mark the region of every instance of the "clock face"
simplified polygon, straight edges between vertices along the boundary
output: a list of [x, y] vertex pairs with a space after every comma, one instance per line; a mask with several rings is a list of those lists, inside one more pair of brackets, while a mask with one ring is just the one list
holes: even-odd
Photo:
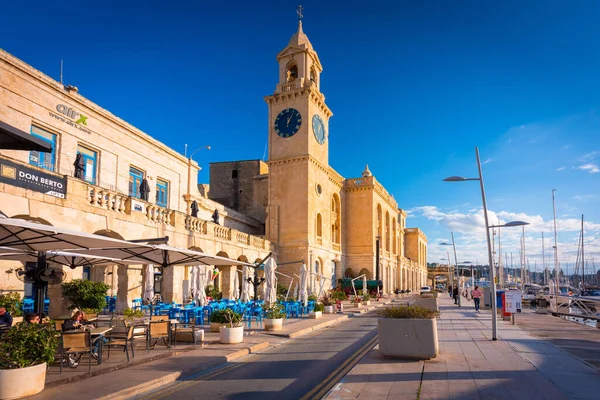
[[318, 143], [320, 144], [324, 144], [326, 135], [325, 132], [325, 126], [323, 121], [319, 115], [315, 114], [312, 119], [312, 124], [313, 132]]
[[281, 111], [276, 118], [274, 123], [274, 127], [277, 134], [278, 135], [283, 138], [287, 138], [292, 136], [297, 133], [302, 123], [302, 119], [301, 115], [299, 111], [293, 108], [289, 108]]

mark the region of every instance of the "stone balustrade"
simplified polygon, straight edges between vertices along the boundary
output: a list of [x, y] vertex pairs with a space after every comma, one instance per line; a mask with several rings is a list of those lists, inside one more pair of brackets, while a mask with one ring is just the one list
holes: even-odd
[[146, 204], [146, 216], [151, 222], [166, 224], [170, 225], [174, 225], [174, 211], [152, 204]]
[[219, 238], [227, 240], [231, 240], [231, 233], [232, 229], [218, 225], [214, 224], [214, 237]]
[[130, 208], [130, 200], [128, 196], [118, 192], [91, 185], [88, 185], [87, 191], [89, 198], [90, 204], [112, 211], [119, 213], [127, 213]]
[[235, 234], [236, 242], [239, 243], [249, 245], [250, 243], [250, 235], [247, 234], [242, 232], [236, 232]]
[[207, 221], [194, 217], [190, 216], [186, 216], [185, 221], [185, 225], [186, 229], [191, 231], [194, 232], [205, 234], [207, 234]]

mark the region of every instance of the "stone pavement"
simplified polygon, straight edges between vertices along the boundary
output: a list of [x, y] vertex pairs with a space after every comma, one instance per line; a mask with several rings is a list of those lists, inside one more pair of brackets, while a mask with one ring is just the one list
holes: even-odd
[[508, 322], [498, 320], [498, 341], [491, 341], [491, 311], [475, 313], [472, 302], [465, 302], [461, 308], [455, 306], [447, 295], [442, 294], [440, 298], [440, 317], [438, 321], [438, 329], [440, 353], [437, 358], [425, 361], [409, 361], [383, 358], [376, 347], [331, 390], [326, 399], [374, 398], [381, 399], [455, 399], [459, 400], [482, 399], [565, 399], [590, 400], [600, 398], [600, 373], [597, 369], [568, 353]]
[[126, 362], [125, 353], [115, 349], [111, 350], [110, 360], [106, 358], [107, 354], [105, 349], [103, 363], [99, 366], [92, 360], [92, 372], [88, 372], [87, 358], [84, 358], [77, 369], [63, 368], [63, 373], [59, 374], [58, 368], [55, 364], [48, 369], [45, 390], [31, 399], [48, 399], [61, 398], [61, 400], [78, 399], [124, 399], [166, 385], [183, 378], [263, 350], [270, 346], [277, 346], [285, 343], [291, 339], [303, 336], [317, 330], [342, 322], [354, 313], [365, 312], [384, 305], [392, 301], [391, 297], [358, 309], [344, 301], [344, 314], [330, 314], [316, 320], [305, 317], [296, 319], [284, 320], [283, 332], [264, 332], [263, 325], [253, 322], [250, 330], [245, 329], [244, 343], [233, 345], [219, 344], [219, 333], [210, 333], [206, 328], [204, 342], [195, 346], [190, 343], [178, 342], [177, 346], [169, 350], [159, 344], [147, 354], [143, 341], [135, 346], [135, 356], [130, 363]]

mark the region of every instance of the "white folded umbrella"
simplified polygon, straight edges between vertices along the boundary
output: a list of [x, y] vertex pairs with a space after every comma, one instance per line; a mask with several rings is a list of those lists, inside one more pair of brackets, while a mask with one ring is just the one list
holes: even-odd
[[264, 269], [265, 273], [265, 297], [264, 299], [266, 303], [272, 303], [276, 302], [277, 298], [276, 278], [275, 273], [277, 266], [273, 258], [271, 257], [266, 261]]
[[145, 269], [145, 276], [144, 295], [143, 299], [152, 302], [154, 299], [154, 265], [150, 264], [145, 266], [144, 271]]

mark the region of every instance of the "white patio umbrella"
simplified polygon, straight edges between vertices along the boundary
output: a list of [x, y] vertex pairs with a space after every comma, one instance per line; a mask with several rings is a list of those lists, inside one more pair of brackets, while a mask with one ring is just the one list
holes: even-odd
[[154, 300], [154, 265], [149, 264], [144, 267], [145, 272], [144, 289], [144, 300], [151, 302]]
[[302, 264], [300, 271], [299, 284], [299, 300], [302, 302], [303, 306], [306, 306], [308, 301], [308, 292], [307, 288], [308, 284], [308, 272], [307, 268], [305, 264]]
[[195, 302], [197, 288], [198, 274], [199, 273], [198, 266], [192, 266], [190, 270], [189, 279], [188, 278], [189, 286], [189, 293], [192, 298], [192, 302]]
[[266, 262], [264, 267], [265, 277], [265, 287], [264, 298], [265, 302], [269, 304], [276, 302], [277, 298], [276, 278], [275, 273], [277, 266], [275, 262], [271, 256]]
[[[46, 269], [47, 263], [47, 251], [66, 250], [76, 253], [92, 248], [129, 248], [139, 246], [137, 244], [102, 236], [75, 231], [12, 218], [1, 218], [0, 223], [0, 246], [13, 248], [25, 251], [38, 252], [36, 268], [36, 273], [40, 273]], [[43, 312], [45, 293], [47, 283], [43, 282], [36, 283], [37, 300], [34, 305], [34, 312]], [[92, 254], [104, 258], [118, 258], [103, 254]], [[91, 254], [86, 253], [85, 257]]]
[[[75, 268], [81, 266], [98, 266], [120, 264], [132, 264], [118, 259], [79, 254], [74, 252], [56, 251], [46, 251], [45, 254], [47, 263], [48, 263]], [[26, 262], [37, 262], [40, 256], [39, 252], [21, 250], [4, 247], [0, 247], [0, 260], [12, 260]]]
[[207, 298], [205, 289], [208, 284], [209, 276], [212, 272], [212, 267], [206, 266], [197, 266], [198, 271], [197, 276], [196, 288], [195, 299], [198, 305], [204, 307], [207, 303]]
[[367, 279], [365, 274], [363, 277], [363, 297], [364, 295], [364, 294], [368, 292], [367, 283]]
[[248, 268], [250, 267], [244, 266], [243, 265], [242, 276], [242, 290], [241, 294], [240, 299], [243, 302], [248, 302], [249, 300], [249, 287], [250, 283], [247, 280], [249, 276], [248, 275]]
[[239, 285], [240, 281], [239, 280], [239, 270], [236, 269], [235, 272], [233, 283], [234, 288], [233, 293], [233, 300], [237, 300], [240, 296], [240, 292]]
[[141, 264], [151, 263], [162, 266], [164, 268], [176, 265], [220, 265], [222, 266], [253, 265], [248, 263], [223, 257], [215, 256], [200, 252], [178, 248], [166, 245], [149, 245], [136, 243], [136, 247], [118, 248], [96, 248], [79, 252], [85, 254], [90, 254], [121, 259], [127, 261], [137, 261]]

